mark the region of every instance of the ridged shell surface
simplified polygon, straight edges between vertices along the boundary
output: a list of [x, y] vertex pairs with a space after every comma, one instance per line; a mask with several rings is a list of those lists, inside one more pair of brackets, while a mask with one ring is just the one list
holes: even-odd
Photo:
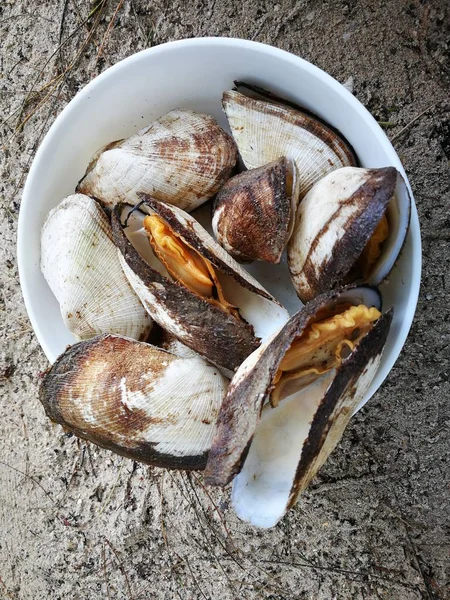
[[80, 194], [74, 194], [66, 198], [50, 212], [43, 226], [41, 234], [41, 270], [49, 286], [59, 303], [63, 320], [68, 329], [80, 339], [87, 339], [102, 333], [110, 333], [127, 336], [137, 340], [146, 340], [153, 322], [130, 285], [121, 268], [108, 217], [100, 206], [90, 197]]
[[[297, 180], [294, 167], [287, 158], [283, 157], [263, 167], [246, 171], [230, 179], [220, 191], [214, 200], [212, 227], [217, 240], [229, 254], [239, 261], [248, 263], [255, 259], [278, 264], [291, 232], [290, 226], [295, 213], [298, 197], [298, 189], [295, 189]], [[291, 171], [292, 184], [288, 190], [289, 171]]]
[[49, 417], [77, 435], [115, 452], [139, 461], [161, 467], [184, 469], [204, 469], [218, 412], [227, 388], [227, 380], [213, 367], [200, 358], [181, 358], [147, 344], [116, 336], [100, 336], [88, 341], [76, 344], [62, 354], [43, 379], [40, 392], [40, 399]]
[[129, 138], [110, 144], [92, 160], [84, 177], [78, 185], [77, 191], [88, 194], [100, 200], [104, 205], [111, 207], [118, 203], [136, 204], [138, 192], [148, 193], [160, 200], [190, 211], [212, 197], [228, 179], [237, 159], [237, 149], [232, 139], [211, 116], [184, 109], [174, 109]]
[[352, 150], [338, 134], [320, 121], [307, 114], [288, 106], [249, 97], [237, 91], [226, 91], [223, 96], [223, 105], [232, 133], [245, 166], [249, 169], [260, 167], [282, 156], [293, 159], [296, 165], [299, 179], [299, 189], [300, 199], [304, 196], [314, 183], [332, 171], [341, 167], [356, 165], [356, 158]]

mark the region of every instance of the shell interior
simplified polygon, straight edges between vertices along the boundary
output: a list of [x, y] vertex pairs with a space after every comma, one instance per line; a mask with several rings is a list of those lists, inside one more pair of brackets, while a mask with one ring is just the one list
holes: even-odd
[[377, 285], [387, 278], [398, 258], [405, 242], [409, 228], [411, 213], [411, 198], [405, 181], [402, 176], [398, 172], [394, 196], [387, 206], [386, 215], [389, 226], [389, 234], [382, 246], [382, 252], [374, 268], [370, 274], [368, 279], [369, 283]]

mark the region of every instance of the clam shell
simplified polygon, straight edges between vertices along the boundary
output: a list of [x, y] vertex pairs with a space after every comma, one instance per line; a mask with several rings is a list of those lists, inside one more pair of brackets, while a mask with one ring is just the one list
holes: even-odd
[[352, 415], [368, 389], [380, 363], [382, 351], [387, 337], [392, 316], [391, 312], [382, 315], [350, 355], [339, 367], [327, 373], [305, 388], [285, 399], [275, 409], [265, 406], [242, 470], [233, 482], [232, 503], [237, 516], [255, 526], [265, 528], [273, 527], [295, 503], [339, 442]]
[[231, 90], [223, 93], [223, 105], [232, 133], [245, 166], [249, 169], [260, 167], [280, 157], [285, 156], [293, 160], [297, 168], [300, 199], [304, 196], [314, 183], [332, 171], [341, 167], [357, 165], [357, 161], [352, 149], [344, 139], [335, 131], [311, 114], [273, 100], [251, 98], [239, 91]]
[[[246, 171], [230, 179], [220, 191], [214, 200], [212, 226], [217, 240], [232, 257], [241, 262], [250, 262], [254, 260], [260, 260], [273, 263], [278, 263], [292, 231], [298, 196], [298, 180], [294, 164], [284, 156], [269, 164], [259, 168]], [[292, 190], [289, 194], [287, 189], [289, 172], [292, 178]]]
[[214, 426], [221, 403], [227, 388], [227, 380], [213, 367], [200, 358], [181, 358], [147, 344], [141, 343], [125, 338], [106, 335], [76, 344], [59, 357], [43, 379], [40, 390], [40, 398], [48, 417], [76, 435], [131, 459], [161, 467], [179, 469], [203, 469], [212, 438]]
[[174, 109], [131, 137], [109, 144], [94, 156], [83, 179], [78, 184], [77, 191], [93, 196], [110, 208], [119, 202], [135, 205], [138, 201], [137, 192], [150, 193], [153, 197], [190, 211], [212, 197], [228, 179], [237, 159], [237, 150], [232, 139], [216, 122], [211, 116], [184, 109]]
[[[366, 286], [350, 286], [341, 290], [321, 295], [312, 301], [296, 314], [269, 340], [250, 355], [237, 371], [230, 384], [227, 395], [222, 406], [217, 424], [217, 428], [205, 473], [205, 480], [207, 484], [225, 486], [240, 471], [257, 429], [263, 404], [272, 390], [272, 384], [282, 359], [294, 339], [298, 336], [312, 323], [317, 320], [318, 311], [343, 303], [360, 304], [381, 308], [381, 298], [377, 289]], [[284, 399], [279, 406], [283, 405]]]
[[86, 339], [102, 333], [112, 333], [126, 336], [139, 340], [147, 339], [153, 323], [151, 319], [123, 273], [112, 237], [112, 232], [109, 220], [102, 208], [93, 199], [81, 194], [74, 194], [66, 198], [55, 208], [51, 210], [43, 226], [41, 234], [41, 270], [49, 286], [59, 303], [63, 320], [68, 329], [80, 339]]
[[[114, 239], [119, 250], [122, 267], [133, 288], [154, 320], [183, 343], [197, 352], [219, 367], [224, 368], [231, 374], [260, 343], [259, 338], [267, 337], [288, 319], [288, 314], [266, 290], [232, 259], [193, 217], [176, 207], [168, 205], [147, 197], [146, 203], [140, 207], [147, 213], [135, 211], [129, 216], [126, 229], [121, 226], [131, 212], [130, 207], [117, 206], [112, 217]], [[172, 228], [186, 242], [212, 263], [218, 275], [227, 299], [238, 308], [245, 321], [240, 321], [173, 280], [153, 253], [142, 225], [144, 215], [156, 212], [167, 221]]]
[[343, 283], [347, 278], [385, 212], [389, 223], [389, 237], [383, 244], [383, 250], [368, 278], [369, 283], [378, 284], [389, 274], [405, 241], [410, 219], [410, 198], [403, 179], [394, 167], [371, 169], [346, 167], [335, 171], [316, 183], [301, 203], [297, 211], [294, 230], [288, 244], [288, 263], [293, 283], [299, 297], [305, 302], [323, 292]]

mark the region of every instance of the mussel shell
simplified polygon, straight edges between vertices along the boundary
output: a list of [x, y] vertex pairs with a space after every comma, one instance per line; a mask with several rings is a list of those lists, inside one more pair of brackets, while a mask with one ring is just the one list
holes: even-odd
[[149, 334], [152, 326], [152, 321], [124, 275], [112, 237], [112, 232], [109, 220], [101, 206], [90, 197], [80, 194], [74, 194], [66, 198], [50, 212], [42, 228], [41, 237], [41, 270], [49, 286], [59, 303], [63, 320], [70, 331], [80, 339], [87, 339], [102, 333], [112, 333], [126, 336], [139, 340], [145, 340]]
[[[156, 212], [192, 247], [213, 264], [219, 274], [227, 278], [228, 291], [245, 299], [245, 308], [241, 310], [245, 319], [255, 317], [261, 324], [255, 333], [253, 325], [237, 319], [171, 279], [150, 251], [145, 260], [128, 238], [121, 221], [124, 207], [117, 206], [112, 216], [114, 240], [119, 250], [121, 263], [128, 280], [155, 321], [185, 344], [219, 367], [225, 368], [231, 374], [260, 343], [258, 336], [271, 334], [279, 325], [287, 320], [288, 314], [266, 290], [243, 270], [191, 216], [174, 206], [167, 205], [148, 197], [141, 209]], [[232, 297], [230, 301], [241, 307]], [[150, 247], [145, 237], [146, 247]]]
[[294, 339], [298, 336], [312, 323], [317, 320], [317, 313], [323, 309], [345, 303], [357, 305], [363, 304], [381, 309], [381, 296], [376, 288], [365, 286], [350, 286], [342, 289], [319, 296], [309, 303], [286, 323], [273, 338], [261, 346], [245, 360], [236, 373], [231, 382], [220, 412], [214, 439], [205, 473], [205, 480], [208, 484], [223, 486], [230, 482], [241, 469], [259, 422], [262, 406], [268, 395], [272, 390], [272, 383], [282, 359]]
[[161, 467], [181, 469], [203, 469], [212, 438], [215, 421], [227, 387], [227, 381], [215, 368], [199, 358], [181, 358], [147, 344], [116, 336], [99, 336], [88, 341], [75, 344], [59, 357], [43, 379], [40, 390], [40, 398], [48, 417], [80, 437], [134, 460]]
[[379, 318], [348, 358], [344, 359], [341, 365], [317, 379], [308, 387], [284, 400], [275, 408], [265, 407], [243, 467], [233, 482], [232, 505], [238, 517], [256, 526], [266, 528], [274, 526], [295, 503], [339, 442], [352, 415], [368, 389], [380, 363], [382, 351], [388, 334], [392, 316], [392, 310]]
[[229, 177], [237, 159], [237, 150], [231, 137], [217, 123], [212, 116], [184, 109], [175, 109], [164, 115], [131, 137], [111, 143], [96, 153], [90, 163], [85, 175], [78, 185], [77, 191], [93, 196], [111, 209], [116, 203], [134, 204], [138, 202], [137, 192], [149, 192], [157, 199], [174, 204], [186, 210], [192, 210], [216, 194]]
[[260, 167], [282, 156], [286, 156], [295, 162], [299, 179], [299, 189], [300, 199], [304, 196], [314, 183], [330, 172], [340, 167], [357, 165], [357, 159], [352, 149], [340, 135], [326, 124], [309, 113], [277, 100], [255, 98], [236, 90], [223, 93], [223, 105], [232, 133], [245, 166], [249, 169]]
[[[295, 165], [283, 156], [269, 164], [259, 168], [246, 171], [230, 179], [220, 191], [214, 200], [212, 226], [217, 240], [232, 257], [241, 262], [248, 262], [259, 260], [278, 264], [291, 232], [298, 199], [298, 181]], [[291, 195], [287, 191], [287, 178], [290, 170], [293, 182]]]
[[297, 211], [294, 229], [287, 248], [289, 267], [293, 284], [301, 300], [305, 302], [326, 291], [344, 283], [384, 214], [388, 216], [390, 231], [388, 239], [383, 243], [383, 251], [368, 278], [369, 283], [378, 284], [386, 277], [394, 265], [404, 243], [409, 226], [410, 212], [410, 199], [402, 178], [394, 167], [371, 169], [347, 167], [334, 171], [315, 184], [302, 201]]

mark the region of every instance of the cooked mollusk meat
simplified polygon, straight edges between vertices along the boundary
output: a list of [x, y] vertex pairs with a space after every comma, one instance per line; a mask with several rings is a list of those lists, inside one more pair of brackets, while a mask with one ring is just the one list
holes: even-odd
[[372, 169], [347, 167], [335, 171], [316, 183], [301, 203], [297, 211], [294, 230], [288, 244], [288, 263], [293, 283], [299, 297], [304, 302], [327, 290], [352, 281], [363, 280], [376, 285], [388, 276], [401, 250], [409, 228], [410, 212], [410, 199], [404, 180], [394, 167]]
[[212, 116], [184, 109], [175, 109], [161, 117], [131, 137], [108, 144], [93, 157], [84, 177], [78, 184], [77, 191], [93, 196], [111, 209], [117, 203], [137, 204], [139, 192], [148, 193], [157, 199], [176, 205], [190, 212], [216, 194], [229, 177], [237, 159], [237, 150], [232, 138], [220, 127]]
[[[251, 86], [239, 86], [236, 90], [226, 91], [223, 95], [223, 105], [232, 133], [245, 166], [249, 169], [260, 167], [283, 156], [292, 159], [296, 165], [299, 182], [299, 193], [301, 199], [313, 185], [317, 181], [332, 171], [345, 166], [353, 166], [358, 163], [355, 154], [343, 137], [330, 127], [307, 111], [297, 108], [262, 90]], [[255, 88], [257, 91], [256, 98], [249, 95]]]
[[195, 219], [180, 209], [147, 197], [138, 210], [134, 210], [129, 207], [117, 206], [112, 217], [114, 238], [120, 253], [121, 264], [132, 286], [155, 321], [185, 344], [218, 366], [227, 369], [230, 374], [260, 344], [260, 338], [266, 338], [288, 319], [288, 313], [271, 295], [220, 247]]
[[300, 493], [309, 483], [339, 441], [352, 414], [364, 396], [377, 370], [392, 318], [392, 312], [381, 314], [381, 300], [376, 288], [350, 286], [337, 292], [330, 292], [316, 298], [290, 319], [273, 338], [261, 346], [241, 365], [231, 382], [221, 410], [205, 473], [205, 482], [214, 485], [225, 485], [236, 476], [233, 489], [233, 505], [239, 517], [261, 527], [272, 527], [296, 501]]
[[282, 157], [269, 164], [259, 168], [246, 171], [230, 179], [221, 190], [214, 201], [212, 225], [217, 240], [232, 257], [241, 262], [249, 262], [256, 260], [278, 263], [292, 231], [298, 199], [298, 179], [295, 166], [291, 160]]
[[215, 423], [221, 403], [226, 392], [228, 382], [217, 369], [200, 358], [181, 358], [150, 345], [119, 337], [107, 335], [76, 344], [59, 357], [41, 382], [40, 399], [49, 418], [80, 437], [131, 459], [161, 467], [179, 469], [203, 469], [211, 443]]
[[87, 339], [102, 333], [110, 333], [127, 336], [137, 340], [145, 340], [149, 335], [152, 325], [152, 321], [124, 274], [120, 264], [109, 220], [101, 206], [90, 197], [80, 194], [74, 194], [66, 198], [50, 212], [42, 228], [41, 237], [41, 270], [49, 286], [59, 303], [63, 320], [68, 329], [79, 339]]

